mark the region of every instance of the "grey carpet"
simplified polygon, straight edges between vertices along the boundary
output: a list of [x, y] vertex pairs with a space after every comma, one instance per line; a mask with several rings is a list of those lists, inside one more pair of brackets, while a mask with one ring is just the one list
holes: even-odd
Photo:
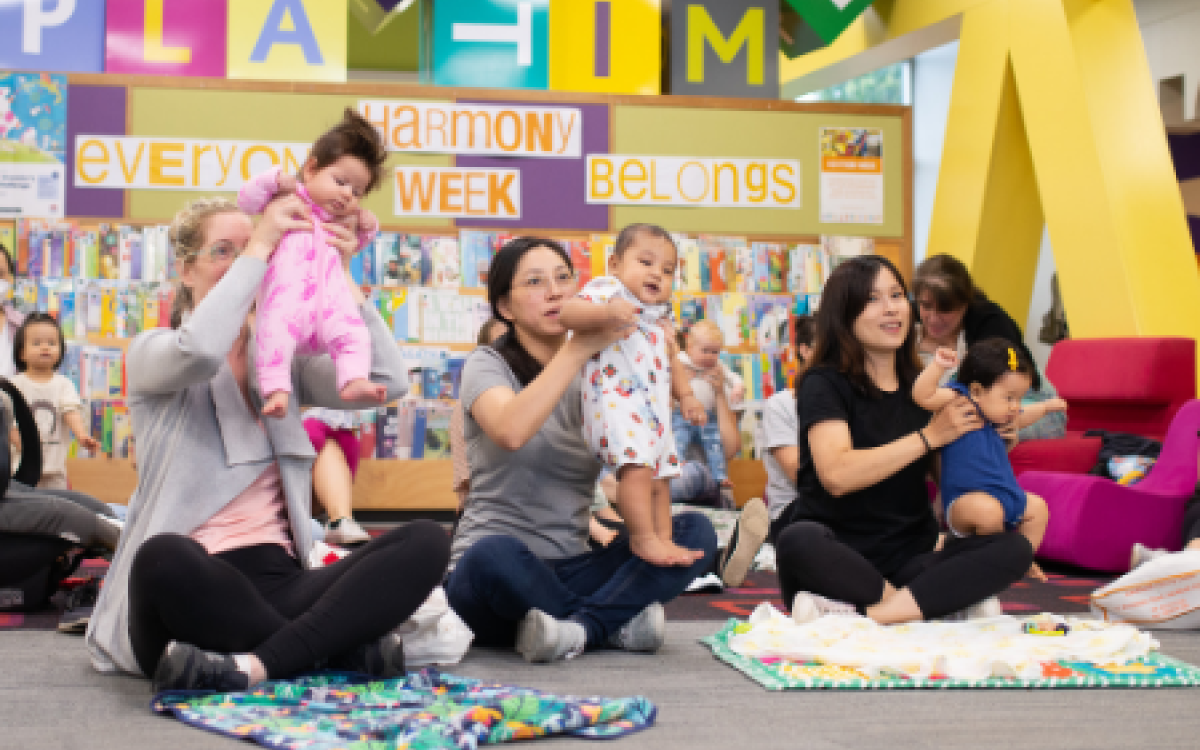
[[[716, 661], [696, 639], [716, 631], [718, 622], [671, 623], [668, 642], [658, 656], [649, 657], [613, 652], [590, 654], [570, 663], [547, 666], [526, 664], [514, 653], [477, 649], [454, 672], [559, 693], [621, 695], [640, 693], [655, 701], [660, 711], [656, 728], [615, 742], [612, 750], [707, 748], [831, 748], [966, 748], [1092, 750], [1099, 748], [1200, 748], [1200, 689], [1056, 691], [767, 692], [734, 670]], [[139, 679], [98, 676], [87, 663], [82, 639], [46, 632], [10, 632], [0, 637], [0, 749], [138, 750], [250, 747], [149, 713], [148, 683]], [[1164, 653], [1200, 665], [1200, 634], [1159, 634]], [[529, 748], [590, 746], [587, 740], [564, 739], [539, 742]]]

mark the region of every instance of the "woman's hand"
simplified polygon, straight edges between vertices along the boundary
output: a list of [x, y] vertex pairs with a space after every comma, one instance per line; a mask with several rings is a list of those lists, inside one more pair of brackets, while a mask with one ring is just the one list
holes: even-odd
[[586, 359], [601, 351], [632, 333], [636, 328], [635, 324], [615, 322], [608, 324], [602, 328], [591, 330], [576, 330], [568, 340], [567, 345], [580, 354]]
[[337, 250], [342, 259], [343, 267], [348, 269], [351, 258], [358, 252], [358, 237], [353, 230], [339, 223], [323, 223], [322, 228], [326, 231], [328, 243]]
[[308, 206], [296, 195], [287, 195], [273, 200], [268, 204], [254, 230], [244, 254], [264, 261], [268, 261], [285, 233], [294, 230], [312, 230], [312, 217]]
[[940, 448], [952, 442], [968, 432], [981, 428], [983, 423], [975, 406], [966, 397], [959, 395], [955, 399], [938, 411], [924, 429], [924, 433], [932, 448]]

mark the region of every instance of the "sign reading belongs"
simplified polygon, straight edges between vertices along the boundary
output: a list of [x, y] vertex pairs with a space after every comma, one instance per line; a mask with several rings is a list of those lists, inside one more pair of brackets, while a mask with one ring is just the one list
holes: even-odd
[[254, 175], [278, 165], [290, 173], [296, 173], [306, 157], [311, 144], [305, 143], [275, 143], [213, 139], [181, 139], [78, 135], [75, 144], [75, 187], [136, 188], [235, 191]]
[[606, 204], [760, 208], [801, 208], [800, 181], [800, 162], [792, 160], [658, 156], [601, 155], [590, 154], [587, 158], [587, 202]]
[[536, 107], [475, 104], [365, 100], [359, 102], [358, 111], [379, 130], [389, 150], [403, 152], [541, 157], [579, 158], [581, 154], [582, 115], [580, 109], [561, 107]]

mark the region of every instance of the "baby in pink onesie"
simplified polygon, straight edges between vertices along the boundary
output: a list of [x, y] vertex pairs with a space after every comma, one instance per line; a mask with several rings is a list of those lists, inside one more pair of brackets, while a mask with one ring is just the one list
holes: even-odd
[[343, 401], [367, 404], [383, 403], [386, 387], [368, 380], [371, 354], [370, 337], [350, 290], [339, 251], [327, 242], [322, 222], [343, 224], [357, 233], [360, 249], [371, 241], [379, 226], [372, 212], [359, 207], [360, 200], [379, 185], [387, 152], [375, 128], [353, 110], [347, 109], [342, 121], [315, 142], [298, 178], [275, 168], [253, 178], [239, 191], [238, 206], [250, 213], [259, 213], [276, 194], [294, 192], [307, 203], [314, 219], [312, 231], [291, 231], [279, 242], [261, 286], [257, 302], [255, 350], [259, 389], [264, 400], [263, 415], [279, 418], [287, 412], [291, 388], [291, 365], [295, 352], [329, 353], [335, 364], [338, 388]]

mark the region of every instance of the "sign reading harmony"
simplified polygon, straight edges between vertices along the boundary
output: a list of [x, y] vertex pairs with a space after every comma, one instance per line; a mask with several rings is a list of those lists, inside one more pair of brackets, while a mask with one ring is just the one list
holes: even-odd
[[395, 169], [395, 216], [468, 217], [504, 219], [519, 219], [521, 215], [521, 174], [518, 170], [399, 166]]
[[364, 100], [359, 102], [358, 111], [379, 130], [389, 150], [407, 152], [577, 158], [581, 156], [582, 115], [580, 109], [561, 107], [533, 107], [475, 104]]
[[75, 140], [75, 187], [134, 188], [236, 191], [254, 175], [279, 164], [288, 173], [296, 173], [306, 157], [310, 143], [274, 143], [213, 139], [180, 139], [78, 135]]
[[656, 156], [599, 155], [587, 155], [588, 165], [587, 202], [607, 204], [771, 208], [801, 208], [800, 181], [800, 162], [792, 160]]

